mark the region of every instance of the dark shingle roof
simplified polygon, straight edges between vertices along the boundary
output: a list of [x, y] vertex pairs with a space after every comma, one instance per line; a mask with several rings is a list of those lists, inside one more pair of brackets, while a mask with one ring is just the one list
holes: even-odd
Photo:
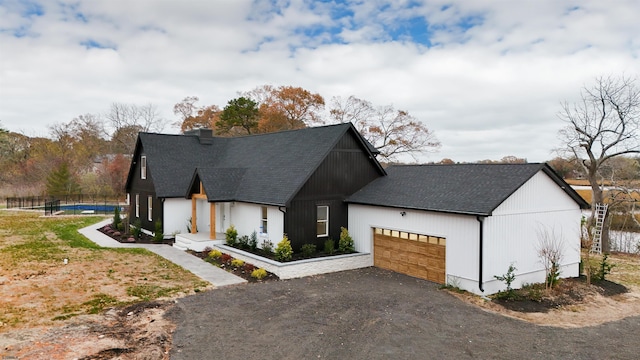
[[454, 213], [488, 216], [505, 200], [533, 176], [540, 171], [544, 171], [583, 208], [589, 205], [547, 165], [535, 163], [533, 164], [466, 164], [444, 165], [410, 165], [392, 166], [386, 169], [388, 176], [378, 178], [348, 198], [347, 202], [353, 203]]
[[[265, 134], [232, 138], [214, 138], [201, 144], [198, 137], [194, 135], [175, 135], [140, 133], [139, 141], [147, 158], [148, 165], [158, 197], [184, 197], [195, 175], [196, 169], [210, 200], [242, 201], [276, 205], [285, 205], [298, 191], [346, 132], [352, 130], [355, 136], [359, 136], [351, 124], [342, 124]], [[364, 151], [368, 151], [368, 147], [360, 136]]]

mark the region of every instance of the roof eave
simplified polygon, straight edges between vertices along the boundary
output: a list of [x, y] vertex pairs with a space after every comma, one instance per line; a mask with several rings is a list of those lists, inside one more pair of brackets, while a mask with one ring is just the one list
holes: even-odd
[[388, 208], [404, 209], [420, 211], [426, 211], [431, 212], [453, 214], [471, 216], [479, 216], [488, 217], [492, 215], [492, 212], [482, 212], [466, 211], [450, 210], [427, 208], [422, 207], [404, 206], [399, 205], [379, 204], [371, 203], [355, 201], [349, 200], [344, 201], [349, 204], [363, 205], [370, 206], [376, 206]]

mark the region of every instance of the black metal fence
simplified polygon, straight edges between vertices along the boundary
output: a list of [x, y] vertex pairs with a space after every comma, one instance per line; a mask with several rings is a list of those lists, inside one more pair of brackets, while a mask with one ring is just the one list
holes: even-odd
[[46, 196], [16, 197], [7, 197], [6, 202], [7, 208], [14, 208], [38, 210], [44, 210], [46, 215], [50, 215], [55, 213], [74, 214], [113, 214], [115, 207], [119, 207], [123, 212], [125, 204], [119, 199], [114, 199], [113, 197], [76, 194], [78, 195], [69, 195], [52, 197]]
[[45, 204], [45, 215], [52, 215], [60, 211], [60, 201], [58, 200], [54, 200], [50, 201], [46, 201]]

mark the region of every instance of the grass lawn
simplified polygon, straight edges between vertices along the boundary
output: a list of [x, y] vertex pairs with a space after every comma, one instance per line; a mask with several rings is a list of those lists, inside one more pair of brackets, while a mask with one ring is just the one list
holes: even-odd
[[95, 314], [111, 306], [128, 304], [162, 298], [177, 297], [207, 288], [209, 284], [189, 272], [159, 256], [144, 249], [113, 249], [101, 248], [77, 232], [81, 228], [100, 221], [104, 217], [39, 217], [40, 213], [7, 211], [3, 209], [0, 213], [0, 286], [0, 332], [5, 332], [13, 329], [54, 324], [58, 321], [84, 314]]

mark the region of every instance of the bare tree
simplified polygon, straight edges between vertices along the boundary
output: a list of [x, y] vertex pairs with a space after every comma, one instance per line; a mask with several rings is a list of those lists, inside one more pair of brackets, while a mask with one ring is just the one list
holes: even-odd
[[563, 250], [563, 242], [561, 234], [556, 234], [555, 231], [544, 228], [538, 230], [538, 242], [536, 250], [541, 261], [545, 269], [545, 288], [548, 290], [552, 288], [558, 281], [560, 274], [560, 265], [564, 255]]
[[152, 104], [148, 104], [141, 106], [133, 104], [113, 103], [105, 116], [112, 130], [111, 141], [117, 144], [116, 152], [131, 153], [135, 145], [135, 141], [138, 132], [161, 132], [167, 124], [167, 120], [162, 118], [159, 113], [156, 106]]
[[[605, 164], [611, 159], [622, 155], [640, 153], [640, 144], [638, 132], [640, 125], [640, 91], [636, 84], [636, 80], [628, 77], [598, 77], [592, 87], [584, 87], [581, 93], [581, 101], [573, 104], [563, 103], [559, 117], [568, 124], [560, 132], [560, 136], [567, 151], [580, 160], [593, 192], [592, 203], [592, 209], [596, 203], [604, 203], [604, 194], [599, 179], [599, 173]], [[607, 254], [610, 250], [608, 225], [606, 225], [602, 235], [602, 250]]]
[[380, 155], [384, 160], [391, 161], [397, 160], [401, 155], [408, 155], [416, 159], [417, 154], [433, 151], [440, 147], [440, 143], [433, 132], [427, 128], [424, 124], [412, 116], [407, 111], [397, 110], [392, 106], [374, 107], [370, 102], [351, 96], [345, 100], [334, 97], [332, 101], [332, 108], [329, 113], [332, 119], [337, 122], [352, 122], [358, 131], [375, 147], [380, 151]]

